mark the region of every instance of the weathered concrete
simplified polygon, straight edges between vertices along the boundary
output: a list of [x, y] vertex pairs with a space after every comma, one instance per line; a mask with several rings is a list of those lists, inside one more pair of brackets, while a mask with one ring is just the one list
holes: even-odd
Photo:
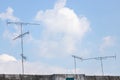
[[72, 74], [60, 74], [46, 75], [23, 75], [25, 76], [18, 74], [14, 75], [10, 74], [0, 74], [0, 80], [120, 80], [120, 76], [89, 76], [81, 74], [76, 74], [78, 75]]

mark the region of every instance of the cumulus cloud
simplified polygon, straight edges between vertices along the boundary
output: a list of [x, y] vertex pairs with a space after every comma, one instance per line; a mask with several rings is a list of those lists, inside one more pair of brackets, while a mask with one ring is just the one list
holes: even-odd
[[[31, 62], [25, 61], [24, 64], [25, 74], [43, 74], [41, 75], [46, 74], [51, 74], [60, 73], [58, 74], [62, 73], [60, 74], [64, 73], [68, 73], [68, 70], [64, 68], [56, 66], [52, 66], [44, 63], [38, 62], [40, 63], [36, 62]], [[1, 54], [0, 57], [0, 74], [21, 74], [22, 70], [21, 72], [21, 60], [17, 60], [15, 57], [8, 54]], [[69, 73], [73, 71], [69, 69]]]
[[[20, 21], [20, 19], [14, 15], [14, 9], [10, 7], [8, 7], [5, 12], [1, 12], [0, 14], [0, 18], [3, 22], [4, 21], [8, 20], [12, 22], [19, 21]], [[10, 31], [10, 27], [9, 29], [6, 27], [3, 33], [3, 38], [7, 39], [11, 42], [13, 42], [12, 39], [20, 34], [20, 27], [16, 25], [12, 27], [11, 26], [11, 30], [12, 28], [16, 31], [14, 32]], [[7, 24], [7, 23], [6, 22], [6, 24]]]
[[6, 62], [13, 61], [17, 61], [16, 58], [7, 54], [1, 54], [0, 57], [0, 61]]
[[40, 54], [45, 55], [43, 56], [52, 55], [56, 55], [73, 54], [71, 53], [77, 49], [76, 46], [76, 44], [82, 40], [85, 35], [90, 29], [90, 24], [88, 20], [85, 16], [78, 16], [73, 9], [71, 9], [67, 7], [65, 7], [66, 3], [66, 0], [58, 0], [55, 5], [53, 9], [48, 9], [45, 11], [41, 11], [43, 10], [38, 11], [38, 12], [35, 18], [36, 20], [41, 22], [43, 23], [45, 27], [44, 28], [43, 34], [42, 35], [44, 36], [42, 40], [41, 41]]
[[64, 7], [66, 4], [66, 0], [58, 0], [55, 5], [54, 8], [57, 9], [64, 8]]
[[103, 38], [102, 43], [103, 44], [101, 44], [99, 49], [101, 50], [99, 51], [104, 51], [105, 49], [114, 45], [115, 44], [115, 40], [114, 37], [110, 36], [107, 36]]
[[[13, 43], [16, 43], [17, 41], [13, 40], [16, 37], [20, 34], [20, 27], [16, 26], [13, 27], [14, 30], [16, 31], [14, 32], [7, 28], [4, 31], [2, 36], [3, 36], [3, 38], [4, 38], [10, 41], [10, 43], [14, 44]], [[12, 27], [11, 28], [12, 28]]]
[[[36, 74], [43, 75], [47, 74], [45, 75], [54, 74], [71, 74], [75, 73], [74, 70], [74, 69], [63, 68], [63, 67], [53, 65], [47, 64], [40, 62], [31, 62], [25, 61], [24, 64], [24, 73], [27, 74]], [[22, 73], [21, 66], [21, 60], [18, 60], [13, 56], [6, 54], [1, 54], [0, 57], [0, 74], [20, 74]], [[78, 72], [75, 72], [79, 74], [80, 72], [84, 72], [90, 74], [89, 70], [86, 70], [77, 68], [76, 71]]]
[[0, 13], [0, 18], [3, 20], [10, 20], [14, 21], [19, 20], [18, 18], [13, 15], [14, 10], [10, 7], [9, 6], [6, 10], [6, 12]]
[[[63, 68], [63, 67], [52, 65], [47, 64], [40, 62], [31, 62], [25, 61], [24, 64], [24, 73], [27, 74], [34, 74], [43, 75], [47, 74], [45, 75], [54, 74], [71, 74], [75, 73], [74, 69]], [[18, 60], [13, 56], [6, 54], [1, 54], [0, 57], [0, 74], [20, 74], [22, 73], [21, 66], [21, 60]], [[84, 69], [77, 68], [76, 71], [77, 75], [78, 74], [81, 72], [88, 74], [93, 74], [93, 76], [96, 72], [97, 71], [92, 71]]]

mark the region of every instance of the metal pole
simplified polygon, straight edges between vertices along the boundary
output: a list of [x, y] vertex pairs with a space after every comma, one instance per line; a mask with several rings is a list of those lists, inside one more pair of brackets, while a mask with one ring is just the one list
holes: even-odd
[[76, 75], [76, 60], [74, 56], [74, 63], [75, 73]]
[[104, 76], [103, 64], [102, 59], [101, 57], [100, 60], [101, 64], [102, 76]]
[[[21, 36], [21, 53], [22, 51], [21, 55], [22, 61], [21, 60], [22, 64], [22, 74], [24, 74], [24, 64], [23, 55], [24, 57], [23, 52], [23, 36]], [[22, 24], [20, 25], [21, 27], [21, 35], [22, 33]]]

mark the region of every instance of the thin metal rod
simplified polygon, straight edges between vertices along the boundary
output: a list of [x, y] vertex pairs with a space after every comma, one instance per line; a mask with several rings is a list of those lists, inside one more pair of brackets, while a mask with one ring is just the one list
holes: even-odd
[[102, 58], [100, 58], [101, 66], [102, 76], [104, 76], [103, 64]]
[[22, 35], [22, 37], [27, 34], [29, 34], [29, 30], [28, 32], [24, 32], [26, 33], [21, 34], [13, 39], [13, 40], [17, 40], [16, 39], [21, 37]]
[[[21, 50], [22, 54], [21, 52], [22, 64], [22, 74], [24, 74], [24, 66], [23, 53], [23, 36], [21, 36]], [[22, 33], [22, 24], [20, 25], [21, 27], [21, 35]]]
[[8, 22], [7, 20], [7, 24], [11, 24], [22, 25], [41, 25], [36, 23], [31, 23], [19, 22]]
[[74, 63], [75, 73], [76, 75], [76, 60], [74, 56]]

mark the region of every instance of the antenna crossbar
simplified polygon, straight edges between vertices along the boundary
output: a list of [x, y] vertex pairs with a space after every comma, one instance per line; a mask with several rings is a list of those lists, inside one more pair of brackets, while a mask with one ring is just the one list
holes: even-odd
[[11, 24], [22, 25], [41, 25], [36, 23], [31, 23], [19, 22], [7, 22], [7, 24]]
[[27, 34], [29, 34], [29, 32], [24, 32], [26, 33], [21, 34], [13, 39], [13, 40], [17, 40], [15, 39], [20, 38], [26, 35]]

